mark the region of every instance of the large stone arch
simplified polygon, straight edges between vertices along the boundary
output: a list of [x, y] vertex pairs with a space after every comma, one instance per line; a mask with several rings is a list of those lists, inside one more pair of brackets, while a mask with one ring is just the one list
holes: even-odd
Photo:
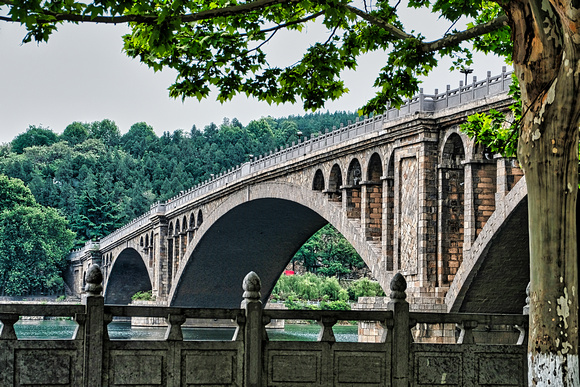
[[125, 248], [113, 262], [105, 287], [104, 294], [106, 304], [120, 304], [125, 305], [130, 303], [132, 295], [140, 291], [147, 291], [152, 290], [152, 280], [146, 264], [143, 258], [135, 248]]
[[371, 249], [359, 227], [347, 219], [340, 206], [328, 206], [328, 200], [324, 194], [286, 182], [268, 182], [238, 192], [230, 196], [208, 215], [185, 254], [186, 261], [177, 274], [176, 281], [169, 298], [170, 305], [194, 307], [238, 307], [241, 300], [241, 284], [245, 275], [253, 269], [262, 279], [262, 300], [264, 304], [282, 271], [295, 253], [316, 231], [329, 222], [353, 245], [384, 288], [390, 280], [384, 270], [380, 270], [380, 257]]
[[530, 278], [529, 252], [528, 214], [527, 191], [525, 178], [522, 178], [506, 196], [502, 201], [501, 207], [492, 214], [470, 249], [465, 253], [463, 262], [456, 275], [445, 297], [449, 312], [502, 313], [521, 313], [524, 305], [526, 296], [525, 291]]

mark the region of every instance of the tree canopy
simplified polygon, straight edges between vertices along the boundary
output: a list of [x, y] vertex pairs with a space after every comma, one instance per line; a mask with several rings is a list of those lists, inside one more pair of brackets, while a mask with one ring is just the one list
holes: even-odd
[[[580, 7], [577, 1], [553, 0], [408, 0], [410, 8], [426, 7], [454, 26], [463, 15], [473, 21], [466, 30], [449, 29], [448, 33], [431, 41], [402, 23], [399, 14], [401, 2], [390, 4], [386, 1], [356, 4], [346, 0], [257, 0], [248, 2], [233, 0], [134, 1], [106, 0], [82, 2], [56, 0], [34, 1], [0, 0], [0, 6], [8, 12], [0, 20], [24, 23], [29, 32], [24, 40], [46, 41], [61, 22], [129, 23], [132, 32], [124, 38], [125, 52], [156, 70], [171, 68], [177, 71], [177, 80], [169, 88], [171, 96], [205, 98], [213, 87], [218, 90], [218, 100], [227, 101], [239, 92], [272, 103], [301, 102], [306, 109], [320, 108], [326, 100], [335, 99], [347, 91], [340, 75], [343, 70], [356, 68], [359, 56], [371, 51], [386, 51], [385, 64], [375, 77], [376, 95], [364, 106], [363, 112], [383, 111], [388, 103], [398, 106], [404, 97], [418, 92], [418, 77], [429, 73], [441, 56], [452, 56], [458, 65], [469, 64], [471, 51], [461, 43], [473, 40], [476, 49], [510, 55], [520, 87], [522, 103], [522, 117], [518, 127], [518, 158], [525, 171], [528, 193], [530, 228], [531, 276], [530, 384], [578, 385], [578, 294], [567, 289], [578, 289], [578, 264], [576, 228], [576, 209], [578, 185], [578, 128], [580, 112]], [[316, 18], [331, 32], [308, 48], [299, 60], [285, 67], [270, 65], [263, 47], [282, 29], [299, 31]], [[565, 319], [555, 306], [563, 298], [569, 302]]]
[[64, 292], [64, 283], [62, 273], [66, 265], [66, 257], [73, 245], [74, 233], [69, 230], [67, 221], [57, 210], [39, 205], [35, 200], [30, 190], [24, 186], [23, 182], [17, 179], [13, 179], [0, 174], [0, 295], [52, 294]]

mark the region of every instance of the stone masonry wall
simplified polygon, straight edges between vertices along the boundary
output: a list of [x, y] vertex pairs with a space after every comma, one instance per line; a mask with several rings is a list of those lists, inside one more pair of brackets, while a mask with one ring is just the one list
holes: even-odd
[[[455, 324], [431, 324], [421, 323], [412, 328], [411, 332], [414, 342], [421, 343], [455, 344], [456, 340], [456, 331]], [[368, 343], [379, 343], [384, 341], [383, 335], [385, 334], [385, 329], [382, 324], [377, 321], [359, 321], [358, 328], [358, 341]], [[353, 310], [387, 310], [388, 297], [359, 297], [357, 304], [353, 305]], [[418, 311], [416, 305], [410, 303], [410, 311]]]
[[368, 218], [367, 233], [367, 240], [380, 240], [382, 233], [382, 185], [376, 184], [366, 184], [367, 198], [367, 214]]
[[495, 210], [495, 198], [497, 173], [495, 163], [487, 163], [485, 164], [474, 164], [473, 169], [473, 190], [475, 222], [475, 236], [479, 235], [484, 226], [491, 215]]

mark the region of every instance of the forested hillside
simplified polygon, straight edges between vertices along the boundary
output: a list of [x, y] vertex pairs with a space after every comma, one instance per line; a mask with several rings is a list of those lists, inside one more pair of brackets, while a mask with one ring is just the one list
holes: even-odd
[[31, 191], [39, 204], [60, 209], [69, 221], [72, 229], [77, 235], [77, 246], [90, 239], [98, 239], [148, 210], [152, 203], [165, 200], [215, 174], [247, 161], [250, 154], [259, 155], [297, 140], [299, 131], [306, 136], [354, 119], [354, 113], [339, 112], [310, 114], [305, 116], [276, 119], [269, 117], [253, 121], [245, 126], [237, 120], [226, 120], [219, 126], [212, 124], [199, 131], [194, 125], [190, 131], [178, 130], [157, 136], [152, 127], [143, 122], [134, 124], [123, 136], [112, 120], [89, 123], [72, 122], [59, 136], [50, 129], [32, 126], [0, 150], [0, 173], [22, 180]]
[[[5, 187], [20, 187], [33, 195], [28, 213], [52, 210], [41, 230], [49, 230], [53, 227], [69, 227], [76, 235], [74, 243], [78, 248], [88, 240], [97, 240], [147, 211], [152, 203], [165, 200], [220, 172], [247, 161], [250, 155], [259, 155], [292, 143], [297, 140], [299, 135], [308, 136], [356, 119], [354, 113], [338, 112], [310, 114], [305, 116], [276, 119], [269, 117], [253, 121], [245, 126], [237, 120], [224, 120], [220, 126], [212, 124], [199, 131], [194, 125], [190, 131], [180, 130], [158, 136], [152, 127], [143, 122], [135, 123], [124, 135], [112, 120], [88, 123], [72, 122], [60, 135], [47, 128], [32, 126], [8, 143], [0, 146], [0, 177], [11, 178]], [[28, 294], [38, 292], [59, 293], [63, 283], [59, 274], [63, 267], [64, 252], [73, 245], [73, 233], [68, 234], [59, 257], [51, 257], [47, 265], [51, 266], [50, 271], [43, 269], [50, 276], [35, 285], [19, 281], [23, 278], [40, 276], [12, 265], [13, 255], [6, 253], [10, 248], [7, 243], [24, 243], [21, 238], [14, 238], [7, 234], [17, 232], [8, 226], [20, 212], [12, 210], [16, 205], [22, 213], [22, 203], [16, 201], [8, 206], [8, 198], [0, 209], [5, 224], [0, 229], [0, 240], [4, 241], [5, 252], [0, 251], [0, 294]], [[305, 270], [327, 276], [356, 277], [369, 273], [359, 255], [333, 227], [329, 225], [320, 230], [296, 255], [293, 261]], [[21, 229], [30, 229], [33, 219], [23, 219]], [[39, 238], [51, 238], [39, 231], [34, 243], [39, 242]], [[27, 258], [18, 264], [24, 267], [31, 258]]]

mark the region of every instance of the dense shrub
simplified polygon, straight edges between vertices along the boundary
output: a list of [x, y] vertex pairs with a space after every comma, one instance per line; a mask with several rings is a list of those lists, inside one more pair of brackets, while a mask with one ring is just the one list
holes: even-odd
[[[303, 275], [281, 276], [278, 281], [273, 290], [271, 298], [274, 300], [286, 301], [289, 308], [293, 307], [297, 309], [301, 309], [305, 306], [304, 301], [319, 301], [327, 303], [345, 303], [349, 301], [357, 302], [358, 297], [367, 296], [384, 296], [385, 294], [378, 283], [365, 278], [353, 281], [344, 286], [334, 277], [324, 277], [309, 273]], [[296, 307], [297, 302], [302, 307]]]
[[379, 282], [372, 281], [367, 278], [362, 278], [352, 282], [348, 288], [349, 298], [353, 300], [358, 300], [359, 297], [363, 297], [386, 296], [383, 290], [378, 283]]
[[152, 294], [152, 291], [150, 290], [148, 291], [140, 291], [134, 294], [131, 298], [135, 301], [135, 300], [150, 301], [155, 300], [155, 299]]

